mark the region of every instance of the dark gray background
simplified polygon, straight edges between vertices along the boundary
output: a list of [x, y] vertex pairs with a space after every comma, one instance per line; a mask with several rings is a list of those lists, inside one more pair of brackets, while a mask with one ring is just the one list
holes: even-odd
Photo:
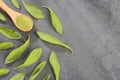
[[[5, 58], [10, 51], [11, 50], [5, 51], [0, 51], [0, 67], [6, 67], [10, 69], [11, 73], [5, 76], [1, 77], [0, 76], [0, 80], [9, 80], [10, 76], [18, 72], [25, 71], [27, 72], [27, 75], [26, 80], [28, 80], [28, 78], [30, 74], [33, 69], [37, 64], [38, 63], [44, 60], [47, 60], [51, 50], [54, 50], [58, 56], [61, 64], [61, 73], [60, 80], [120, 80], [120, 1], [118, 0], [25, 0], [30, 3], [34, 4], [40, 8], [42, 9], [46, 16], [46, 18], [45, 19], [37, 20], [33, 19], [34, 23], [34, 28], [31, 33], [30, 31], [31, 38], [32, 38], [30, 47], [27, 50], [21, 58], [15, 62], [9, 65], [4, 65], [3, 63]], [[23, 69], [14, 71], [13, 67], [20, 64], [24, 62], [25, 59], [28, 55], [31, 50], [36, 47], [42, 47], [43, 49], [43, 54], [41, 58], [36, 64]], [[67, 49], [61, 48], [63, 47], [53, 45], [42, 41], [36, 36], [35, 31], [37, 30], [48, 33], [55, 36], [73, 48], [74, 53], [72, 55]], [[52, 8], [59, 17], [63, 24], [63, 28], [64, 32], [63, 36], [61, 36], [55, 32], [55, 31], [50, 22], [49, 13], [48, 11], [40, 7], [46, 5]], [[43, 76], [44, 76], [48, 73], [53, 73], [49, 64], [48, 63], [44, 70], [40, 73], [36, 80], [42, 80]], [[27, 37], [27, 33], [22, 33], [23, 37], [23, 39], [17, 40], [11, 40], [15, 43], [15, 47], [17, 47], [25, 41]], [[20, 12], [24, 13], [28, 15], [28, 14], [22, 5], [20, 10], [15, 9], [11, 4], [9, 0], [5, 0], [3, 1], [13, 9]], [[0, 22], [0, 25], [4, 25], [4, 26], [12, 28], [15, 30], [17, 30], [14, 26], [14, 25], [8, 17], [7, 19], [7, 23]], [[0, 35], [0, 41], [9, 41], [9, 39], [5, 38], [4, 36]], [[53, 74], [50, 80], [54, 80], [54, 76]], [[23, 5], [20, 0], [18, 1]]]

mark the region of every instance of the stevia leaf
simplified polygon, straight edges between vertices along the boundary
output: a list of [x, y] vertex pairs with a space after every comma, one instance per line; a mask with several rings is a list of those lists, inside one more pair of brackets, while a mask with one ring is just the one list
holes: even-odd
[[38, 31], [36, 31], [37, 35], [43, 40], [50, 43], [59, 45], [64, 47], [68, 49], [72, 52], [73, 52], [71, 48], [67, 45], [59, 40], [55, 37], [51, 35]]
[[57, 55], [56, 56], [55, 52], [51, 52], [50, 56], [49, 61], [53, 69], [56, 79], [57, 80], [59, 80], [60, 74], [60, 65]]
[[43, 6], [43, 7], [48, 9], [50, 13], [51, 20], [52, 24], [55, 29], [59, 34], [63, 34], [63, 31], [62, 24], [59, 18], [58, 17], [51, 8], [47, 6]]
[[23, 3], [26, 10], [30, 15], [37, 19], [45, 18], [45, 17], [42, 11], [36, 6], [32, 4], [27, 3], [23, 0]]
[[5, 64], [11, 63], [19, 58], [23, 53], [26, 49], [30, 42], [30, 36], [28, 36], [28, 38], [24, 44], [17, 48], [11, 51], [8, 55], [5, 60]]
[[15, 45], [11, 42], [0, 42], [0, 50], [5, 50], [13, 47]]
[[9, 73], [9, 69], [4, 68], [0, 68], [0, 76], [4, 75]]
[[38, 75], [43, 69], [45, 66], [47, 62], [45, 61], [44, 61], [39, 64], [38, 65], [33, 71], [30, 76], [29, 80], [35, 80], [35, 79]]
[[21, 34], [9, 28], [7, 28], [0, 26], [0, 33], [6, 37], [10, 39], [20, 39], [21, 38]]
[[18, 0], [11, 0], [11, 2], [15, 8], [20, 9], [20, 5]]
[[24, 80], [26, 74], [22, 72], [23, 73], [18, 73], [14, 75], [9, 79], [11, 80]]
[[0, 20], [6, 22], [7, 21], [5, 16], [1, 13], [0, 14]]
[[33, 50], [32, 51], [25, 62], [22, 64], [14, 68], [16, 69], [20, 68], [24, 68], [25, 67], [33, 64], [38, 61], [41, 56], [42, 52], [42, 48], [36, 48]]
[[44, 80], [49, 80], [51, 76], [51, 74], [46, 75], [43, 79]]

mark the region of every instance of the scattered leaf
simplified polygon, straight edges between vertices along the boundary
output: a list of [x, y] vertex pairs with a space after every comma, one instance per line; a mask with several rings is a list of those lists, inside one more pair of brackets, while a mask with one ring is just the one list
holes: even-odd
[[43, 79], [44, 80], [49, 80], [51, 76], [51, 74], [46, 75]]
[[11, 42], [0, 42], [0, 50], [5, 50], [13, 47], [15, 45]]
[[17, 48], [11, 51], [8, 55], [5, 61], [5, 64], [11, 63], [20, 57], [26, 49], [30, 42], [30, 36], [28, 36], [28, 38], [24, 44]]
[[23, 0], [23, 3], [26, 10], [30, 15], [37, 19], [45, 18], [45, 17], [42, 11], [36, 6], [32, 4], [27, 3]]
[[5, 16], [1, 13], [0, 14], [0, 20], [6, 22], [7, 21]]
[[45, 61], [44, 61], [39, 64], [38, 65], [33, 71], [30, 76], [29, 80], [34, 80], [43, 69], [45, 66], [47, 62]]
[[36, 31], [37, 35], [43, 40], [50, 43], [60, 45], [68, 49], [72, 52], [73, 52], [71, 48], [67, 45], [62, 42], [55, 37], [53, 36], [42, 32]]
[[9, 69], [4, 68], [0, 68], [0, 76], [4, 75], [9, 73]]
[[63, 34], [63, 30], [61, 21], [60, 20], [58, 17], [51, 8], [47, 6], [43, 6], [43, 7], [48, 9], [50, 13], [51, 21], [53, 26], [59, 34]]
[[18, 0], [11, 0], [11, 2], [15, 8], [20, 9], [20, 5]]
[[57, 80], [59, 80], [60, 74], [60, 65], [57, 55], [56, 56], [55, 52], [51, 52], [50, 56], [49, 61], [53, 69], [56, 79]]
[[21, 72], [23, 73], [18, 73], [11, 77], [10, 80], [24, 80], [25, 76], [25, 73]]
[[25, 62], [22, 64], [16, 67], [15, 68], [15, 69], [19, 68], [23, 68], [27, 66], [31, 65], [38, 61], [42, 54], [42, 48], [36, 48], [33, 50], [32, 51]]
[[6, 37], [10, 39], [20, 39], [21, 38], [21, 34], [9, 28], [7, 28], [0, 26], [0, 33]]

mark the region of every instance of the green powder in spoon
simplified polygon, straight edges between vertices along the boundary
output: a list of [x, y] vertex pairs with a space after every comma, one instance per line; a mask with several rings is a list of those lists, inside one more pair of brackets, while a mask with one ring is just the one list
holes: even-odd
[[32, 21], [28, 16], [24, 15], [20, 15], [18, 18], [17, 16], [16, 23], [20, 29], [24, 30], [22, 31], [30, 30], [33, 25], [33, 22]]

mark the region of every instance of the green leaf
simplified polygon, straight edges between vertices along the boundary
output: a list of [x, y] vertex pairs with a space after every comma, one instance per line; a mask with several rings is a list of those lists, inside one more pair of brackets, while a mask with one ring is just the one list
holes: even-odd
[[43, 79], [44, 80], [49, 80], [51, 76], [51, 74], [46, 75]]
[[6, 22], [7, 21], [5, 16], [1, 13], [0, 14], [0, 20]]
[[22, 72], [23, 73], [18, 73], [11, 77], [10, 80], [24, 80], [26, 74]]
[[23, 0], [23, 3], [26, 10], [30, 15], [37, 19], [45, 18], [45, 17], [42, 11], [36, 6], [32, 4], [27, 3]]
[[43, 7], [48, 9], [50, 13], [51, 21], [53, 26], [59, 34], [63, 34], [63, 30], [61, 21], [60, 20], [58, 17], [51, 8], [47, 6], [43, 6]]
[[0, 42], [0, 50], [4, 50], [14, 47], [14, 44], [11, 42]]
[[53, 36], [42, 32], [36, 31], [37, 35], [43, 40], [50, 43], [59, 45], [64, 47], [68, 49], [72, 52], [73, 52], [71, 48], [67, 45], [59, 40], [55, 37]]
[[43, 69], [45, 66], [47, 62], [45, 61], [44, 61], [39, 64], [38, 65], [33, 71], [30, 76], [29, 80], [35, 80], [35, 79]]
[[57, 55], [56, 56], [55, 52], [51, 52], [50, 56], [49, 61], [53, 69], [56, 79], [57, 80], [59, 80], [60, 74], [60, 65]]
[[21, 34], [9, 28], [7, 28], [0, 26], [0, 33], [6, 37], [10, 39], [20, 39], [21, 38]]
[[15, 68], [15, 69], [19, 68], [23, 68], [27, 66], [31, 65], [38, 61], [42, 54], [42, 48], [36, 48], [33, 50], [32, 51], [25, 62], [22, 64], [16, 67]]
[[9, 69], [4, 68], [0, 68], [0, 76], [4, 75], [9, 73]]
[[11, 0], [11, 2], [15, 8], [20, 9], [20, 5], [18, 0]]
[[10, 52], [5, 60], [5, 64], [11, 63], [20, 57], [26, 49], [30, 42], [30, 36], [28, 36], [28, 38], [24, 44], [19, 47], [15, 49]]

